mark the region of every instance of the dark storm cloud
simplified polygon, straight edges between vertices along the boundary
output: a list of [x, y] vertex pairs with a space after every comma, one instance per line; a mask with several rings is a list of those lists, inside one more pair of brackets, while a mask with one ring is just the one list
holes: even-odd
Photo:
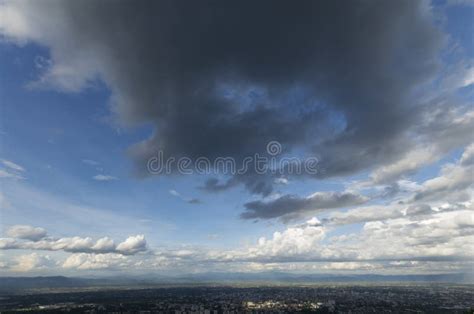
[[199, 187], [203, 190], [210, 192], [219, 192], [224, 191], [235, 186], [239, 184], [243, 184], [248, 190], [255, 194], [260, 194], [264, 196], [268, 196], [273, 190], [273, 176], [275, 176], [270, 173], [264, 174], [258, 174], [251, 171], [243, 174], [236, 174], [231, 178], [220, 181], [216, 178], [212, 178], [208, 179], [202, 187]]
[[294, 195], [285, 195], [274, 200], [266, 202], [260, 201], [253, 201], [245, 204], [246, 212], [241, 214], [241, 218], [246, 219], [256, 219], [254, 218], [267, 219], [281, 217], [285, 220], [294, 218], [303, 213], [317, 210], [338, 208], [359, 205], [365, 203], [368, 199], [364, 196], [348, 192], [318, 192], [305, 198]]
[[[213, 159], [219, 156], [230, 156], [239, 160], [248, 155], [265, 152], [266, 143], [273, 139], [279, 141], [288, 153], [293, 149], [301, 149], [321, 157], [321, 165], [325, 170], [320, 176], [344, 175], [393, 159], [409, 146], [403, 140], [403, 131], [417, 120], [418, 110], [409, 97], [414, 88], [432, 77], [437, 65], [437, 54], [443, 38], [433, 25], [428, 5], [420, 1], [245, 1], [66, 1], [28, 3], [36, 19], [58, 24], [37, 38], [52, 48], [52, 56], [56, 64], [74, 65], [84, 78], [91, 80], [98, 76], [106, 82], [112, 91], [113, 110], [127, 123], [152, 123], [156, 130], [150, 138], [131, 148], [131, 154], [142, 174], [146, 174], [146, 161], [160, 149], [167, 156], [196, 158], [202, 156]], [[237, 176], [224, 183], [208, 181], [207, 190], [223, 190], [241, 181], [254, 193], [267, 194], [272, 190], [271, 181], [262, 178], [254, 182], [251, 175]], [[82, 82], [70, 81], [66, 86], [72, 89]]]

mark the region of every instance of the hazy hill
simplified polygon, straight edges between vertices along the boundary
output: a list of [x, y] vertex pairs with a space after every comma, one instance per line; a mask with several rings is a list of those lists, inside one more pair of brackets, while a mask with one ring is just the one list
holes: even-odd
[[226, 284], [239, 283], [265, 283], [269, 284], [276, 283], [302, 283], [306, 284], [315, 283], [371, 282], [419, 282], [474, 283], [472, 275], [466, 274], [447, 274], [425, 275], [350, 275], [294, 274], [275, 272], [247, 273], [209, 273], [193, 274], [174, 277], [167, 277], [150, 274], [133, 277], [125, 277], [84, 278], [59, 276], [39, 277], [0, 277], [0, 290], [4, 292], [15, 290], [46, 288], [73, 288], [107, 286], [135, 286], [169, 284], [195, 284], [222, 283]]

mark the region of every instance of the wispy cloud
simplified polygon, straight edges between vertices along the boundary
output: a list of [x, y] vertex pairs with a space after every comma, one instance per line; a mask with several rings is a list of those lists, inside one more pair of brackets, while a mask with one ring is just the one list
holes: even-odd
[[97, 174], [92, 178], [97, 181], [111, 181], [118, 180], [118, 178], [110, 175]]
[[175, 190], [169, 190], [169, 193], [174, 196], [190, 204], [200, 204], [201, 202], [202, 201], [196, 198], [190, 198], [182, 196], [180, 193]]
[[88, 159], [83, 159], [82, 162], [88, 165], [95, 166], [99, 165], [100, 163], [94, 160]]
[[21, 172], [23, 172], [26, 170], [23, 167], [11, 161], [5, 160], [6, 159], [1, 159], [0, 162], [5, 166], [13, 170]]
[[23, 173], [26, 171], [23, 167], [11, 161], [3, 159], [0, 159], [0, 163], [4, 166], [4, 170], [0, 168], [0, 178], [23, 179], [24, 179]]
[[12, 172], [10, 172], [4, 169], [0, 169], [0, 178], [5, 178], [20, 179], [24, 179], [24, 177], [16, 173]]

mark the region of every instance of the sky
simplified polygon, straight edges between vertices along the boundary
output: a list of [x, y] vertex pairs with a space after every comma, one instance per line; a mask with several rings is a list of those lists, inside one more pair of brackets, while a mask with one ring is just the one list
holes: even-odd
[[219, 272], [279, 272], [345, 274], [410, 274], [473, 273], [474, 244], [473, 183], [474, 157], [474, 47], [472, 39], [474, 8], [472, 1], [266, 1], [78, 1], [0, 1], [0, 275], [28, 276], [39, 275], [93, 276]]

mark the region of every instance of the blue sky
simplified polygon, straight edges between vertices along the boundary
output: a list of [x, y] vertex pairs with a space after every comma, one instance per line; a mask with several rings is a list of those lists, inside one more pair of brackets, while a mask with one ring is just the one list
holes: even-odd
[[[63, 6], [56, 1], [41, 6], [4, 1], [0, 3], [1, 59], [0, 176], [0, 242], [0, 274], [78, 274], [82, 275], [137, 272], [264, 271], [415, 273], [464, 272], [472, 269], [470, 250], [473, 240], [472, 165], [467, 162], [473, 153], [472, 135], [474, 120], [472, 101], [474, 80], [472, 30], [473, 7], [465, 2], [428, 4], [431, 26], [447, 37], [438, 55], [442, 64], [428, 82], [420, 83], [418, 101], [432, 106], [420, 114], [420, 119], [407, 126], [407, 135], [414, 144], [394, 146], [393, 153], [381, 161], [375, 155], [373, 165], [322, 177], [283, 175], [284, 181], [271, 181], [271, 193], [254, 192], [240, 177], [229, 189], [214, 191], [204, 188], [212, 175], [142, 176], [134, 158], [136, 144], [151, 138], [167, 124], [176, 123], [186, 125], [186, 121], [167, 121], [160, 116], [129, 123], [127, 114], [141, 106], [116, 100], [134, 95], [119, 90], [122, 79], [101, 55], [94, 62], [82, 56], [65, 57], [66, 38], [74, 36], [67, 21], [52, 6]], [[302, 83], [281, 98], [260, 78], [249, 84], [250, 78], [242, 83], [230, 80], [224, 98], [239, 105], [241, 112], [253, 112], [258, 102], [271, 103], [288, 117], [299, 117], [299, 110], [324, 113], [324, 119], [306, 129], [306, 133], [316, 132], [323, 143], [327, 136], [350, 136], [350, 109], [330, 103], [340, 95], [319, 98]], [[324, 150], [319, 141], [281, 140], [287, 156], [310, 156], [311, 146]], [[61, 26], [48, 38], [44, 9], [50, 9], [57, 24], [66, 23], [62, 34]], [[77, 72], [78, 82], [67, 75], [50, 76], [69, 66]], [[101, 247], [96, 241], [105, 237], [114, 241], [113, 245]], [[328, 145], [328, 151], [340, 152], [334, 161], [349, 151]], [[421, 206], [429, 206], [430, 212], [406, 214]], [[84, 51], [94, 56], [94, 46], [85, 42]], [[243, 212], [251, 212], [255, 219], [241, 219]], [[366, 141], [365, 137], [350, 140], [351, 145]], [[357, 164], [363, 156], [353, 154], [352, 163]], [[257, 127], [254, 137], [266, 140]], [[398, 190], [389, 196], [382, 194], [391, 188]], [[175, 134], [179, 126], [162, 134]], [[27, 18], [37, 13], [38, 21]], [[230, 150], [229, 157], [241, 158]], [[233, 177], [220, 176], [222, 182]], [[321, 169], [333, 169], [323, 163]], [[273, 214], [281, 209], [284, 215]]]

